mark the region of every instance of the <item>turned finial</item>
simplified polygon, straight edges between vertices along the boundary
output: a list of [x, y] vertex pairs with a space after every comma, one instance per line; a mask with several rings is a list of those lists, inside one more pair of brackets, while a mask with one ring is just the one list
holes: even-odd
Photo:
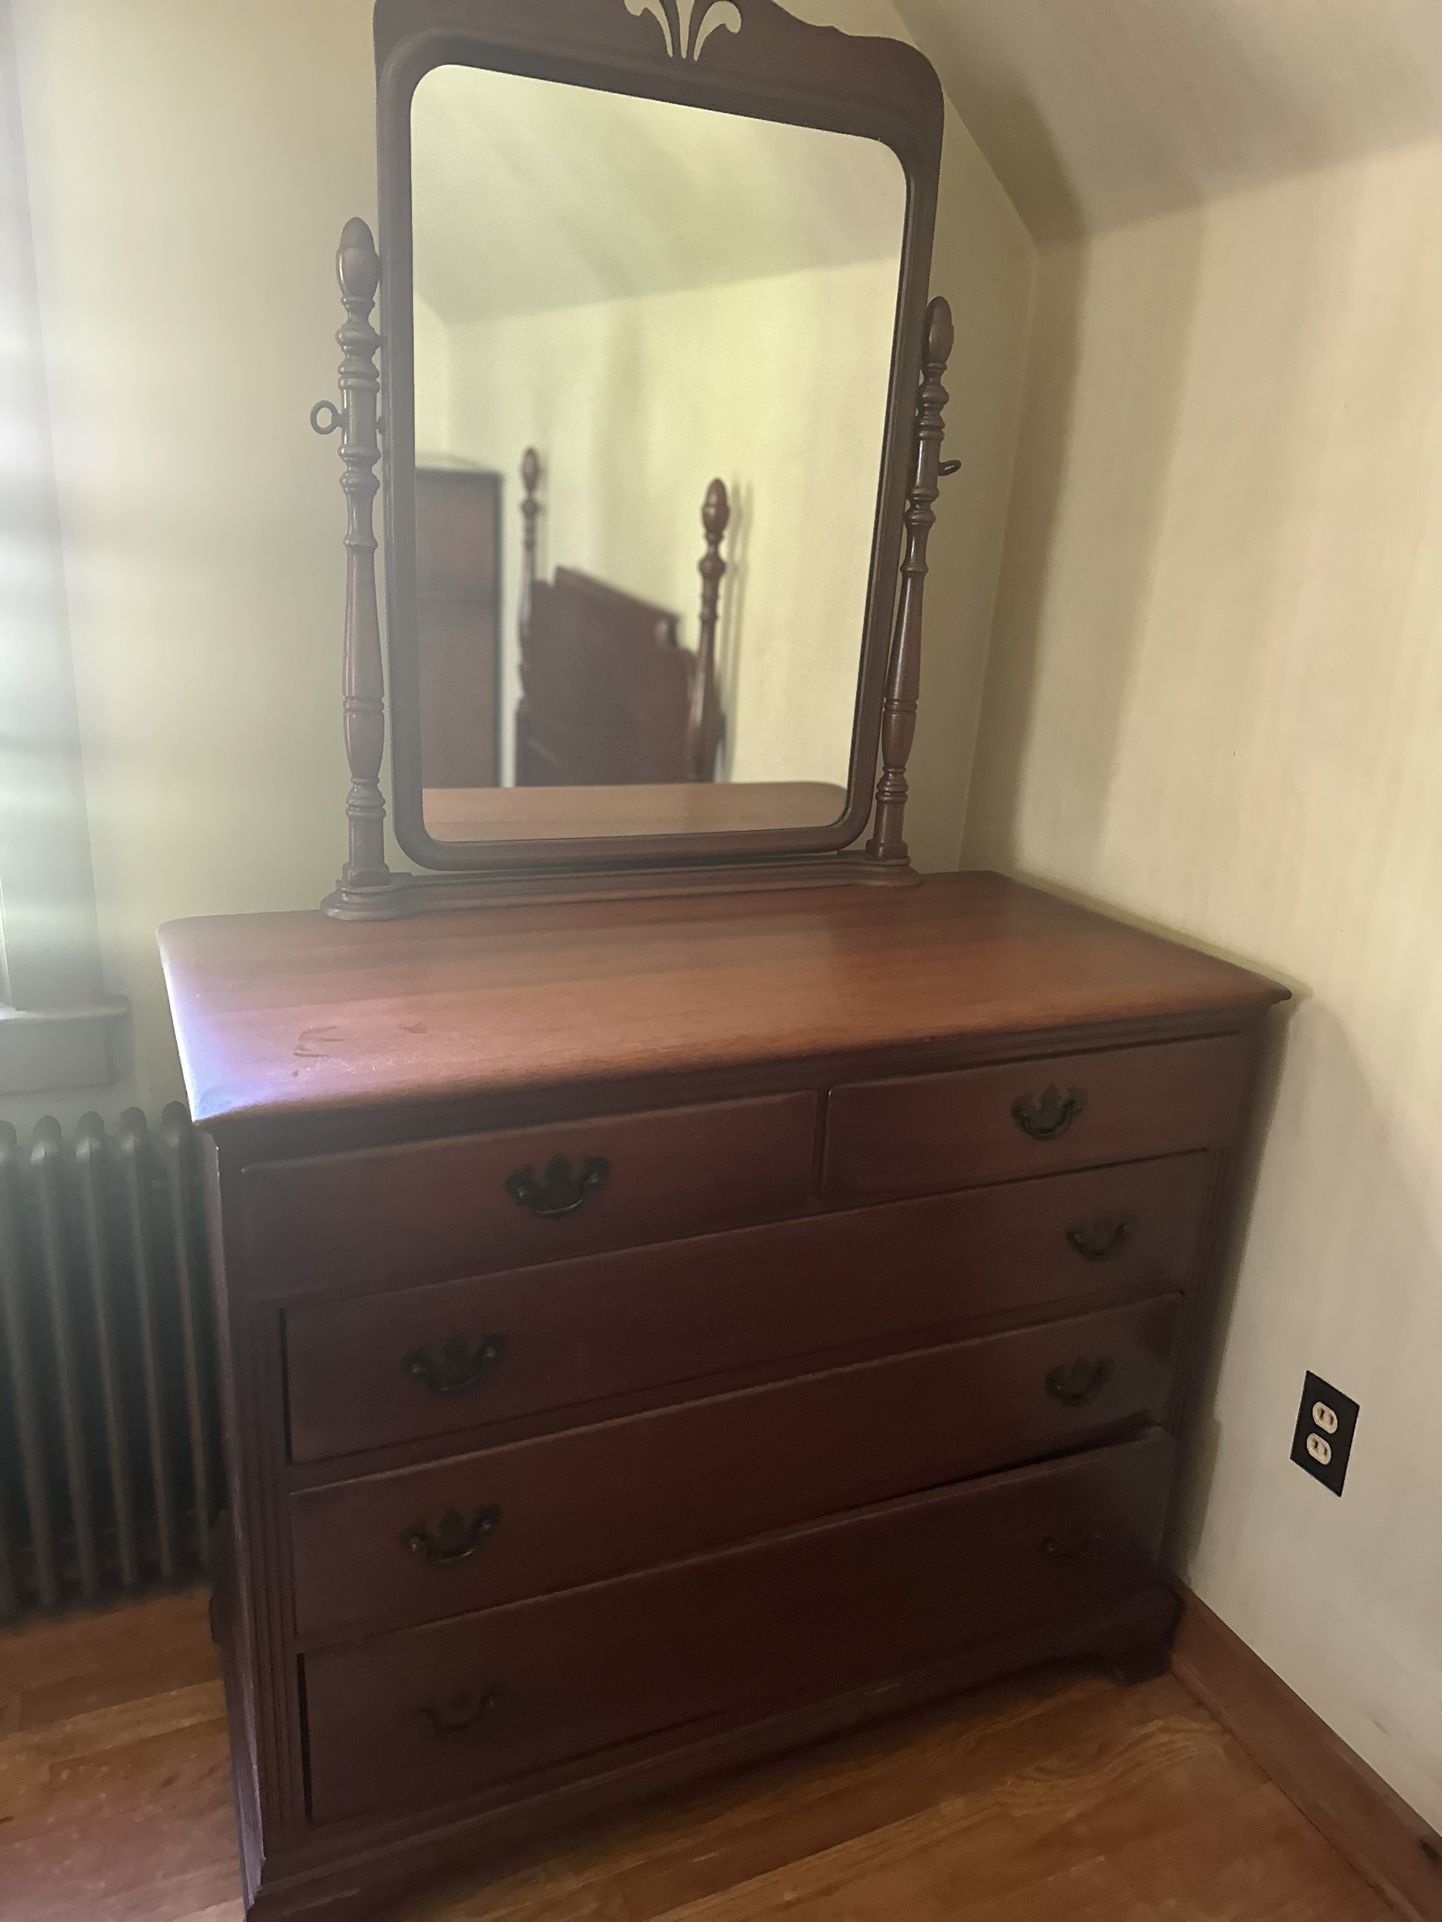
[[348, 304], [353, 301], [372, 303], [379, 287], [381, 265], [371, 230], [363, 219], [355, 217], [348, 221], [343, 231], [337, 255], [337, 275], [343, 299]]
[[944, 375], [955, 346], [955, 330], [953, 314], [949, 301], [943, 297], [936, 297], [931, 303], [928, 309], [924, 359], [926, 372], [929, 378], [938, 380]]
[[718, 546], [723, 539], [729, 526], [731, 511], [728, 491], [724, 482], [719, 477], [712, 480], [706, 494], [702, 511], [702, 523], [709, 545]]

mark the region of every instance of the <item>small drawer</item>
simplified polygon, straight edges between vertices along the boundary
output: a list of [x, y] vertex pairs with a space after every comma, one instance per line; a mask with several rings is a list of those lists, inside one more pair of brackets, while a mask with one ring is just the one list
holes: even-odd
[[974, 1644], [1084, 1618], [1153, 1585], [1171, 1462], [1168, 1438], [1155, 1433], [1131, 1443], [921, 1496], [661, 1569], [304, 1658], [312, 1816], [321, 1823], [462, 1799], [573, 1758], [600, 1758], [630, 1742], [722, 1714], [761, 1714], [941, 1663]]
[[1237, 1037], [1029, 1060], [999, 1066], [838, 1087], [828, 1097], [824, 1191], [833, 1200], [856, 1200], [933, 1191], [1205, 1147], [1230, 1139], [1240, 1117], [1253, 1057], [1250, 1045]]
[[956, 1331], [989, 1315], [1055, 1310], [1120, 1294], [1161, 1293], [1185, 1287], [1190, 1278], [1209, 1175], [1209, 1157], [1190, 1155], [808, 1218], [550, 1266], [338, 1302], [299, 1304], [285, 1312], [291, 1458], [307, 1463], [409, 1441], [439, 1440], [558, 1410], [590, 1408], [622, 1395], [666, 1391], [867, 1343]]
[[619, 1116], [253, 1166], [243, 1176], [246, 1238], [256, 1295], [295, 1294], [326, 1285], [371, 1286], [567, 1259], [594, 1250], [633, 1245], [795, 1213], [808, 1205], [814, 1162], [817, 1096], [801, 1093], [754, 1100]]
[[1181, 1299], [1175, 1297], [928, 1350], [517, 1444], [436, 1464], [303, 1492], [291, 1498], [297, 1625], [303, 1639], [443, 1618], [681, 1558], [805, 1521], [1093, 1443], [1163, 1419], [1169, 1399]]

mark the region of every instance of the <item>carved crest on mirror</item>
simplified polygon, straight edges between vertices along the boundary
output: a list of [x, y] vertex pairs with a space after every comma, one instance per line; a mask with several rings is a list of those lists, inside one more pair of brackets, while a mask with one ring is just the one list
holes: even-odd
[[[356, 219], [341, 239], [340, 402], [313, 411], [316, 431], [338, 434], [346, 508], [343, 719], [350, 774], [347, 861], [326, 909], [345, 918], [389, 918], [507, 899], [729, 887], [912, 882], [903, 822], [920, 687], [923, 601], [942, 460], [951, 313], [928, 287], [943, 134], [940, 83], [915, 48], [800, 22], [774, 0], [377, 0], [381, 243]], [[394, 835], [416, 872], [387, 865], [382, 774], [388, 720]], [[383, 488], [387, 605], [384, 641], [378, 613], [375, 502]]]
[[710, 35], [721, 29], [739, 34], [743, 24], [742, 12], [737, 0], [624, 0], [628, 10], [635, 15], [648, 15], [657, 21], [663, 34], [668, 55], [677, 60], [699, 60]]

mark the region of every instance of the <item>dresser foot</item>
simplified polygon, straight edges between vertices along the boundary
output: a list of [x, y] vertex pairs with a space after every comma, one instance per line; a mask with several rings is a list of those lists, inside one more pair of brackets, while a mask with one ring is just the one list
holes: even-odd
[[258, 1892], [251, 1906], [245, 1910], [245, 1922], [384, 1922], [395, 1913], [395, 1905], [405, 1891], [397, 1885], [360, 1890], [354, 1887], [320, 1892], [308, 1891], [263, 1890]]
[[1132, 1687], [1156, 1679], [1169, 1672], [1173, 1644], [1180, 1616], [1180, 1604], [1171, 1590], [1158, 1588], [1142, 1598], [1128, 1620], [1099, 1651], [1103, 1664], [1114, 1679], [1123, 1686]]
[[1143, 1645], [1107, 1659], [1108, 1671], [1121, 1686], [1131, 1687], [1157, 1679], [1169, 1672], [1171, 1662], [1172, 1640], [1170, 1634], [1166, 1639]]

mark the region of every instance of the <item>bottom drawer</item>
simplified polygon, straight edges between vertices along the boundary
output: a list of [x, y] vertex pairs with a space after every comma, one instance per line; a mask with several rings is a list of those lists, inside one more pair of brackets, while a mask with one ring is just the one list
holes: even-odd
[[822, 1697], [945, 1660], [973, 1643], [1077, 1616], [1147, 1585], [1153, 1574], [1170, 1477], [1172, 1443], [1157, 1431], [1135, 1442], [918, 1496], [717, 1554], [309, 1657], [304, 1661], [313, 1819], [324, 1822], [458, 1799], [544, 1767], [719, 1714]]

